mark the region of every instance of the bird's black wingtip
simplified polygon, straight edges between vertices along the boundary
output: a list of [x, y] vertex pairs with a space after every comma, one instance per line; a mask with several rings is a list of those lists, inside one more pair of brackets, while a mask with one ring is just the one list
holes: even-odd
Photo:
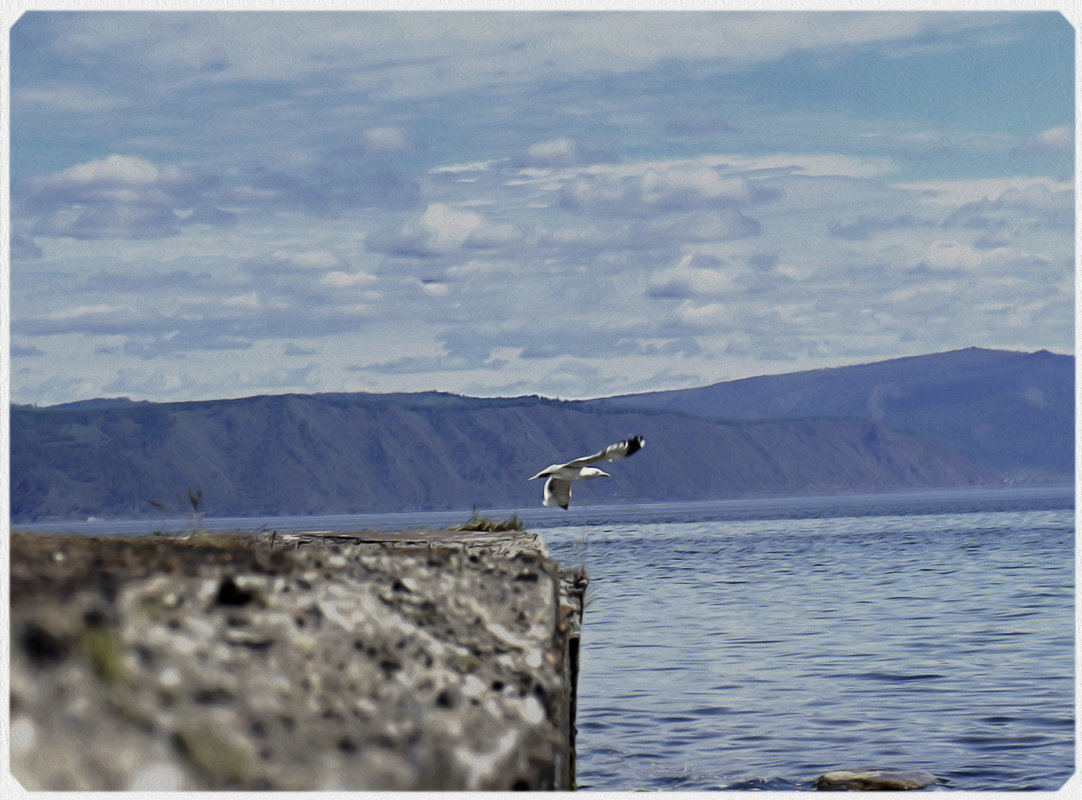
[[644, 437], [640, 435], [635, 435], [626, 440], [628, 448], [627, 451], [627, 456], [633, 454], [644, 447], [646, 443], [646, 441]]

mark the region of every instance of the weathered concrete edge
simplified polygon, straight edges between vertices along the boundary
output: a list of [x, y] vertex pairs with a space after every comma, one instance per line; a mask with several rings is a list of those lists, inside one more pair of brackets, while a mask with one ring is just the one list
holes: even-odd
[[[581, 638], [581, 630], [584, 616], [588, 577], [584, 567], [566, 567], [559, 570], [559, 617], [554, 626], [553, 635], [557, 647], [563, 654], [563, 674], [567, 677], [558, 725], [566, 742], [553, 766], [556, 790], [575, 790], [576, 786], [576, 727]], [[506, 555], [523, 550], [530, 550], [547, 560], [552, 560], [541, 537], [524, 530], [498, 531], [418, 528], [395, 530], [366, 530], [350, 532], [306, 532], [281, 534], [284, 542], [333, 542], [375, 544], [406, 548], [460, 546], [466, 549], [473, 547], [494, 548]]]
[[[583, 612], [586, 577], [581, 569], [561, 569], [550, 558], [542, 541], [534, 535], [519, 531], [495, 532], [423, 529], [402, 531], [314, 532], [280, 534], [275, 532], [214, 534], [196, 533], [188, 537], [138, 537], [143, 540], [157, 538], [161, 542], [181, 538], [197, 549], [203, 544], [212, 550], [230, 542], [240, 542], [257, 550], [316, 550], [322, 545], [332, 548], [355, 546], [366, 549], [376, 548], [393, 558], [395, 553], [407, 554], [422, 551], [458, 549], [465, 553], [477, 550], [486, 552], [490, 557], [510, 559], [525, 552], [532, 552], [555, 568], [558, 579], [557, 596], [559, 600], [550, 635], [551, 644], [562, 657], [562, 673], [565, 677], [562, 696], [555, 699], [558, 710], [558, 725], [563, 741], [554, 758], [551, 789], [572, 789], [575, 785], [575, 721], [577, 697], [579, 638]], [[12, 550], [13, 564], [19, 562], [18, 538], [24, 536], [40, 541], [47, 538], [60, 545], [69, 537], [46, 534], [15, 534]], [[108, 550], [110, 542], [118, 544], [132, 537], [95, 537], [100, 546]], [[26, 578], [15, 578], [25, 591]], [[90, 537], [73, 537], [85, 543]], [[19, 599], [13, 596], [13, 610]]]
[[[556, 790], [573, 790], [577, 788], [576, 779], [578, 682], [580, 667], [581, 630], [584, 617], [588, 577], [584, 567], [566, 567], [559, 570], [559, 617], [553, 629], [554, 642], [563, 655], [563, 674], [567, 677], [558, 725], [566, 742], [553, 766]], [[520, 550], [532, 550], [546, 560], [552, 560], [541, 537], [523, 530], [497, 532], [454, 529], [424, 529], [387, 531], [370, 530], [346, 533], [316, 532], [285, 535], [287, 542], [293, 535], [304, 541], [348, 541], [404, 547], [462, 546], [465, 550], [471, 547], [500, 547], [507, 554]]]

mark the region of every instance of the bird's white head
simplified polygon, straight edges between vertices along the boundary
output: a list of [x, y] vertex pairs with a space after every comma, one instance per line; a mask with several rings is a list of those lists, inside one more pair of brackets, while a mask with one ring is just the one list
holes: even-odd
[[586, 479], [605, 477], [611, 477], [609, 474], [597, 468], [591, 467], [583, 467], [581, 470], [581, 478]]

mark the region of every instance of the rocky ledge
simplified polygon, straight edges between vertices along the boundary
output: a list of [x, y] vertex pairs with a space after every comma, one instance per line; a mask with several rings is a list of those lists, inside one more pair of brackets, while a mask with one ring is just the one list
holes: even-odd
[[11, 765], [14, 776], [27, 790], [428, 790], [569, 789], [574, 783], [574, 690], [585, 575], [561, 570], [536, 536], [522, 532], [413, 531], [390, 534], [198, 534], [182, 537], [91, 537], [13, 533], [11, 543]]

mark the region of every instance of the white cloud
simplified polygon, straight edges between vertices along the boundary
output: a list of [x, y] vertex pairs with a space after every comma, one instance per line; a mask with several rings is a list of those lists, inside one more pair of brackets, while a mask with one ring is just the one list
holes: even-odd
[[369, 251], [410, 258], [430, 258], [449, 254], [462, 248], [497, 249], [518, 243], [525, 233], [521, 227], [512, 223], [490, 221], [480, 214], [443, 203], [433, 203], [414, 221], [381, 229], [373, 233], [365, 242]]
[[[45, 377], [38, 380], [35, 376], [42, 372], [38, 370], [29, 370], [24, 368], [18, 371], [18, 381], [27, 396], [34, 399], [26, 401], [42, 404], [65, 402], [75, 399], [86, 399], [101, 396], [104, 392], [100, 375], [88, 375], [79, 370], [80, 374], [76, 375], [72, 369], [61, 372], [52, 371]], [[151, 395], [156, 396], [157, 392], [152, 390]]]
[[366, 129], [362, 134], [362, 139], [366, 153], [371, 155], [406, 152], [410, 152], [418, 148], [418, 144], [412, 136], [403, 128], [399, 126], [380, 126]]
[[320, 278], [320, 282], [329, 286], [337, 288], [342, 288], [371, 285], [377, 280], [375, 277], [365, 272], [356, 272], [352, 273], [335, 270], [328, 273]]
[[77, 164], [50, 175], [30, 179], [16, 188], [16, 197], [32, 224], [33, 235], [87, 239], [118, 237], [127, 238], [159, 238], [177, 236], [183, 226], [202, 222], [220, 225], [233, 223], [235, 216], [217, 206], [212, 190], [217, 181], [196, 169], [172, 165], [161, 167], [148, 160], [134, 156], [113, 154], [105, 158]]
[[591, 150], [582, 146], [574, 138], [565, 136], [542, 141], [529, 145], [521, 156], [513, 160], [512, 165], [519, 168], [535, 169], [539, 168], [544, 169], [558, 167], [570, 167], [615, 161], [613, 154], [600, 151]]
[[1053, 187], [1044, 183], [1031, 183], [1025, 186], [1007, 188], [995, 201], [998, 207], [1008, 210], [1028, 212], [1046, 219], [1058, 218], [1065, 222], [1069, 218], [1073, 225], [1074, 192], [1070, 189]]
[[224, 305], [239, 308], [257, 309], [263, 307], [264, 303], [260, 293], [253, 291], [240, 295], [228, 296], [220, 298], [220, 302]]
[[314, 363], [291, 368], [279, 366], [256, 373], [241, 373], [239, 381], [240, 385], [260, 390], [303, 389], [311, 390], [316, 388], [316, 384], [311, 375], [316, 368]]
[[[898, 165], [891, 158], [830, 153], [785, 153], [750, 155], [742, 153], [708, 153], [689, 158], [642, 159], [571, 167], [524, 168], [515, 171], [516, 178], [507, 181], [507, 186], [532, 185], [557, 189], [577, 179], [584, 179], [587, 185], [634, 185], [636, 181], [652, 180], [660, 187], [667, 181], [686, 181], [688, 189], [695, 190], [696, 176], [702, 181], [698, 192], [718, 191], [707, 186], [715, 181], [706, 171], [715, 171], [718, 179], [749, 180], [748, 176], [753, 175], [755, 180], [792, 175], [817, 178], [830, 177], [866, 179], [881, 177], [900, 171]], [[499, 169], [501, 165], [497, 160], [442, 168], [446, 170], [471, 170], [481, 172]], [[733, 183], [728, 190], [737, 189], [739, 183]]]
[[729, 158], [727, 163], [732, 169], [742, 171], [769, 172], [817, 177], [875, 178], [898, 172], [898, 166], [891, 158], [857, 156], [835, 153], [780, 153], [766, 156], [734, 156]]
[[1074, 131], [1072, 127], [1064, 125], [1051, 128], [1043, 131], [1012, 149], [1011, 154], [1024, 156], [1048, 153], [1066, 153], [1074, 150]]
[[650, 279], [648, 285], [648, 293], [654, 297], [688, 298], [693, 296], [717, 294], [734, 288], [732, 267], [714, 258], [689, 254], [683, 257], [674, 265], [656, 273]]
[[1073, 192], [1073, 182], [1048, 177], [1032, 175], [1010, 175], [1001, 177], [914, 182], [901, 182], [893, 184], [893, 188], [899, 189], [919, 195], [923, 201], [945, 206], [956, 207], [983, 200], [997, 200], [1010, 190], [1036, 190], [1043, 188], [1062, 197], [1066, 193]]
[[961, 205], [944, 220], [944, 226], [952, 228], [966, 228], [1000, 238], [989, 240], [1003, 244], [1011, 238], [1027, 235], [1025, 231], [1073, 230], [1075, 222], [1074, 194], [1072, 190], [1046, 181], [1033, 181], [1000, 185], [995, 193]]
[[420, 282], [420, 288], [422, 293], [429, 297], [445, 297], [449, 295], [450, 291], [450, 287], [444, 283], [428, 281], [430, 282]]
[[131, 105], [131, 100], [108, 92], [89, 90], [84, 86], [76, 87], [65, 81], [47, 81], [35, 87], [23, 88], [13, 92], [13, 97], [20, 108], [24, 108], [25, 104], [41, 107], [45, 110], [83, 114], [102, 113], [111, 113]]
[[475, 230], [485, 223], [480, 215], [467, 211], [459, 211], [444, 203], [436, 203], [427, 207], [416, 222], [406, 224], [387, 234], [378, 232], [370, 237], [368, 243], [369, 249], [406, 255], [430, 256], [446, 253], [461, 247]]
[[120, 186], [129, 185], [144, 186], [162, 180], [176, 180], [180, 175], [180, 171], [175, 168], [163, 171], [150, 162], [141, 158], [114, 154], [103, 159], [73, 166], [41, 182], [46, 186], [71, 184], [84, 185], [97, 184], [103, 186]]
[[504, 222], [499, 223], [486, 221], [472, 231], [464, 243], [468, 248], [489, 249], [497, 249], [518, 243], [522, 240], [526, 233], [524, 229], [516, 224]]
[[626, 235], [627, 229], [615, 226], [603, 227], [599, 225], [593, 225], [562, 227], [546, 232], [542, 238], [542, 243], [556, 248], [571, 250], [588, 255], [593, 254], [607, 247], [617, 243]]
[[672, 203], [683, 204], [685, 197], [691, 197], [696, 204], [699, 200], [731, 202], [746, 202], [751, 198], [747, 180], [740, 176], [720, 176], [716, 170], [705, 167], [674, 167], [662, 173], [651, 170], [644, 174], [640, 180], [640, 186], [643, 202], [653, 205], [661, 205]]
[[966, 272], [974, 272], [980, 268], [983, 258], [982, 253], [970, 246], [954, 241], [941, 240], [932, 242], [918, 263], [937, 271], [947, 271], [958, 270]]
[[502, 159], [493, 159], [489, 160], [457, 164], [443, 165], [433, 167], [429, 170], [431, 174], [437, 175], [448, 174], [456, 175], [462, 173], [485, 173], [490, 171], [502, 163]]
[[844, 219], [830, 224], [828, 228], [830, 235], [838, 238], [850, 240], [866, 240], [877, 234], [887, 231], [914, 228], [919, 224], [912, 214], [907, 213], [886, 217], [873, 216], [862, 214]]
[[[719, 52], [725, 57], [720, 66], [735, 71], [797, 51], [833, 54], [843, 47], [906, 47], [915, 39], [928, 49], [950, 49], [969, 32], [1011, 37], [1011, 15], [939, 12], [935, 15], [904, 13], [831, 14], [787, 11], [769, 14], [685, 11], [669, 14], [619, 9], [609, 13], [521, 13], [461, 12], [449, 14], [414, 11], [409, 13], [347, 12], [294, 13], [232, 12], [228, 15], [191, 13], [123, 15], [106, 11], [57, 19], [53, 26], [56, 47], [77, 59], [92, 59], [103, 51], [160, 79], [163, 75], [176, 82], [274, 79], [288, 69], [304, 77], [325, 75], [348, 69], [353, 85], [392, 97], [436, 96], [480, 79], [517, 84], [544, 72], [566, 73], [638, 69], [668, 58], [717, 61]], [[509, 41], [518, 43], [513, 60], [505, 57]]]
[[399, 357], [390, 361], [350, 366], [345, 368], [351, 371], [384, 373], [389, 374], [411, 374], [435, 372], [458, 372], [476, 370], [499, 370], [508, 365], [508, 359], [496, 358], [477, 359], [467, 355], [442, 353], [444, 354], [407, 355]]
[[748, 181], [741, 176], [722, 175], [715, 169], [704, 165], [678, 164], [662, 170], [646, 169], [638, 175], [622, 177], [592, 175], [575, 177], [561, 189], [558, 201], [561, 207], [582, 212], [641, 216], [662, 211], [681, 211], [746, 203], [752, 198]]
[[28, 260], [41, 258], [44, 254], [43, 251], [31, 237], [13, 234], [10, 241], [10, 251], [12, 260]]
[[[1022, 143], [997, 132], [929, 116], [924, 110], [951, 93], [916, 101], [883, 97], [886, 108], [837, 113], [848, 99], [822, 94], [823, 109], [775, 107], [755, 80], [786, 65], [752, 66], [791, 54], [815, 73], [866, 55], [868, 63], [960, 46], [1026, 34], [1025, 17], [975, 14], [484, 14], [33, 14], [27, 15], [20, 85], [13, 87], [17, 118], [11, 244], [17, 261], [12, 325], [19, 353], [48, 352], [29, 363], [57, 374], [96, 375], [97, 393], [119, 363], [133, 372], [178, 360], [205, 383], [185, 379], [176, 397], [286, 381], [335, 391], [359, 352], [386, 372], [349, 373], [347, 385], [386, 390], [500, 385], [581, 396], [661, 375], [717, 377], [720, 370], [754, 373], [798, 354], [822, 366], [858, 351], [885, 355], [983, 343], [1010, 323], [1019, 341], [1046, 347], [1071, 324], [1074, 185], [1042, 175], [1066, 175], [1071, 130], [1055, 126]], [[285, 352], [298, 365], [319, 352], [316, 371], [273, 374]], [[997, 319], [992, 309], [1013, 305], [1027, 310]], [[1008, 158], [1015, 144], [1040, 158]], [[24, 375], [15, 390], [36, 391]]]
[[33, 345], [27, 346], [12, 346], [10, 349], [10, 354], [12, 358], [23, 358], [40, 357], [46, 355], [44, 351]]
[[113, 379], [99, 387], [103, 393], [139, 397], [169, 395], [187, 384], [187, 378], [176, 372], [138, 370], [127, 368], [120, 368], [115, 371]]
[[272, 258], [280, 262], [302, 270], [319, 270], [323, 271], [337, 268], [343, 265], [342, 259], [325, 249], [315, 249], [317, 250], [296, 251], [278, 250], [272, 253]]
[[674, 240], [678, 242], [719, 242], [758, 236], [761, 232], [761, 224], [755, 219], [747, 216], [735, 209], [726, 208], [717, 210], [694, 211], [690, 213], [671, 215], [648, 222], [646, 228], [652, 238], [659, 242], [666, 240]]
[[673, 318], [680, 323], [694, 330], [705, 332], [715, 328], [718, 322], [732, 312], [725, 303], [717, 302], [698, 303], [687, 299], [679, 305], [674, 313]]
[[361, 209], [407, 209], [416, 206], [419, 196], [419, 186], [412, 176], [382, 164], [369, 164], [365, 159], [331, 152], [320, 152], [311, 158], [297, 159], [300, 163], [290, 166], [257, 167], [242, 174], [228, 192], [223, 192], [225, 200], [251, 216], [276, 211], [300, 211], [325, 220]]
[[525, 161], [528, 166], [566, 166], [578, 163], [578, 146], [574, 139], [567, 137], [563, 137], [533, 144], [526, 149]]

